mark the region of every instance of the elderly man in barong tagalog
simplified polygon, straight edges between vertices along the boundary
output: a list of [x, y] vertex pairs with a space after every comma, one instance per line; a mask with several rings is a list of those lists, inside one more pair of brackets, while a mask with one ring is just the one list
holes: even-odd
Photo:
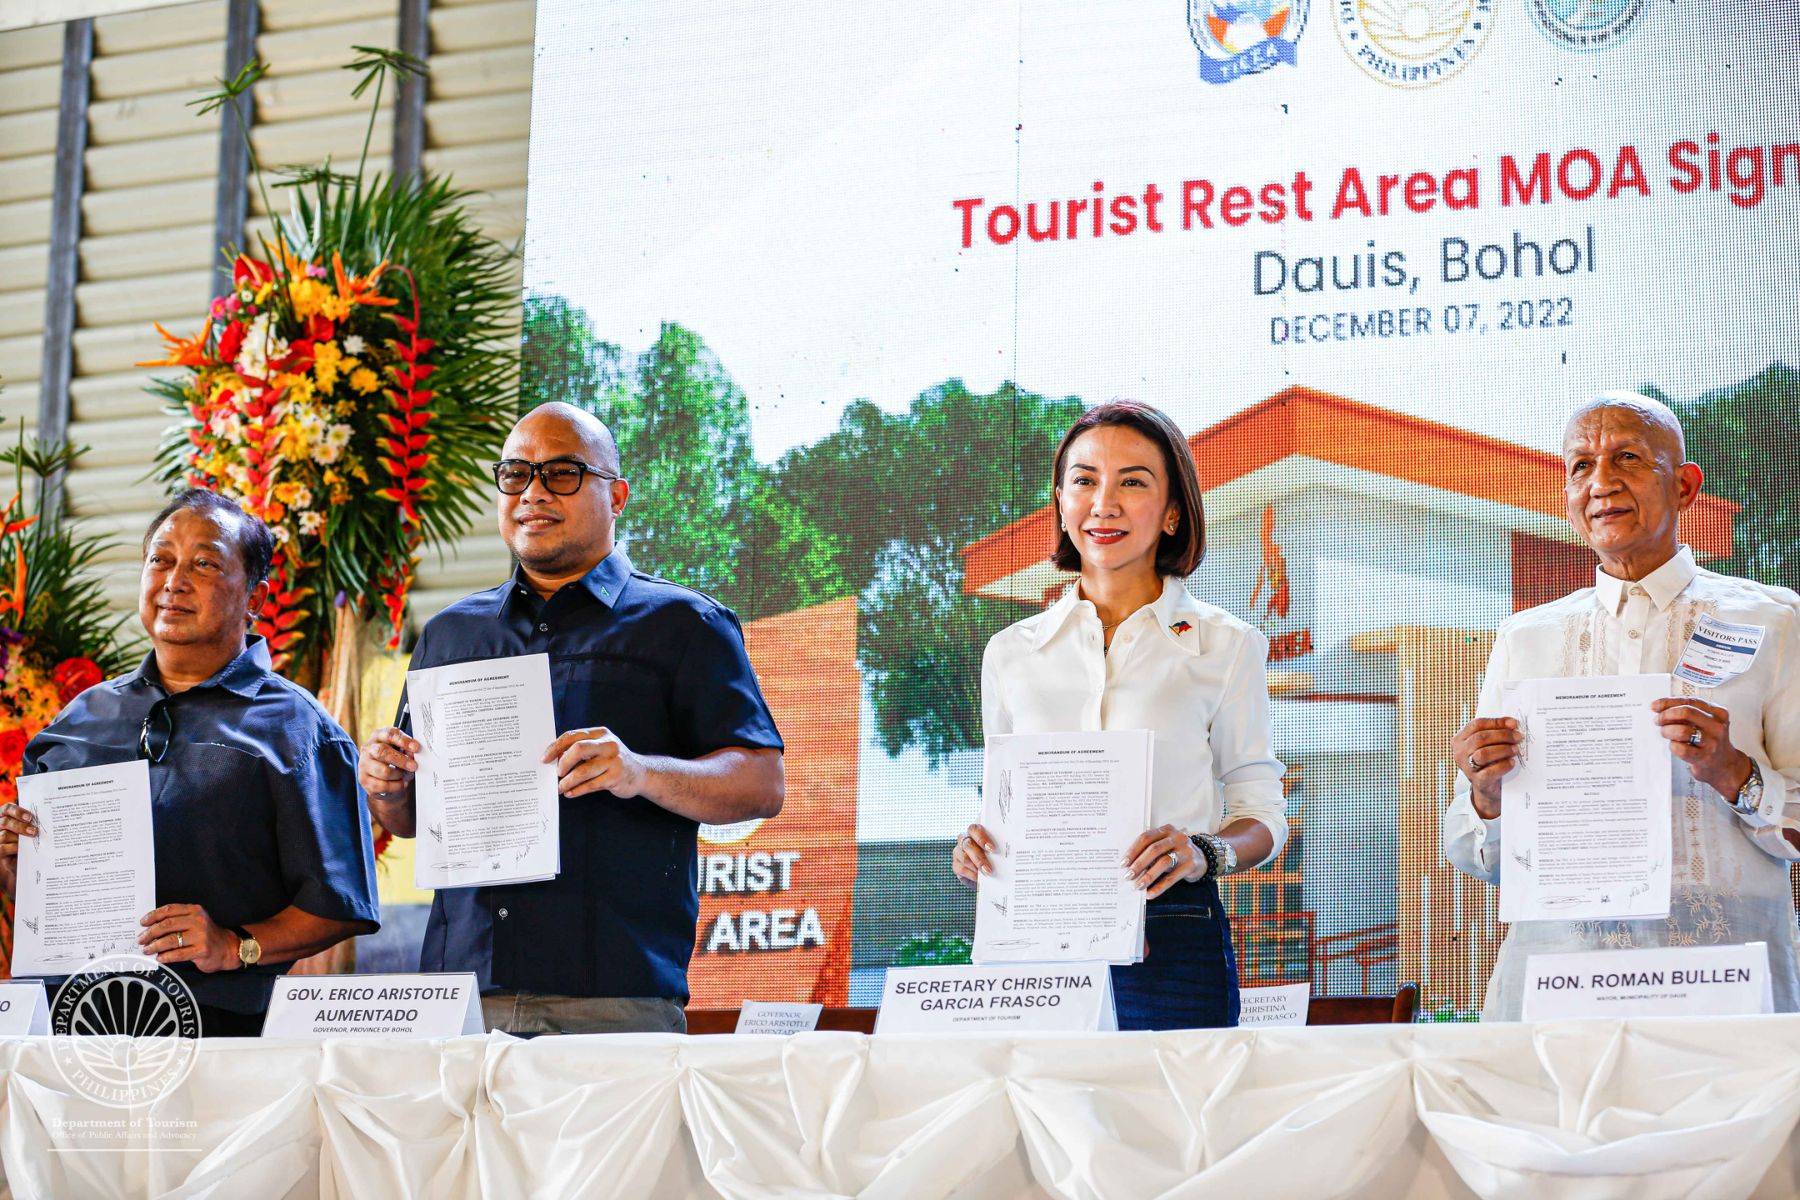
[[1671, 672], [1703, 617], [1759, 630], [1760, 644], [1748, 669], [1713, 689], [1676, 681], [1677, 694], [1654, 702], [1656, 721], [1672, 745], [1672, 895], [1667, 919], [1516, 922], [1501, 948], [1487, 992], [1484, 1019], [1519, 1019], [1526, 959], [1533, 954], [1643, 947], [1766, 942], [1777, 1011], [1800, 1009], [1800, 981], [1796, 975], [1796, 921], [1788, 870], [1800, 856], [1800, 599], [1793, 591], [1702, 570], [1678, 537], [1679, 517], [1701, 494], [1702, 470], [1686, 459], [1682, 428], [1667, 406], [1638, 394], [1614, 391], [1581, 406], [1568, 421], [1563, 442], [1567, 520], [1600, 560], [1594, 586], [1506, 619], [1497, 631], [1476, 714], [1451, 741], [1458, 785], [1441, 827], [1444, 853], [1457, 870], [1496, 883], [1501, 865], [1501, 782], [1514, 767], [1521, 735], [1514, 720], [1500, 717], [1503, 684], [1529, 678]]

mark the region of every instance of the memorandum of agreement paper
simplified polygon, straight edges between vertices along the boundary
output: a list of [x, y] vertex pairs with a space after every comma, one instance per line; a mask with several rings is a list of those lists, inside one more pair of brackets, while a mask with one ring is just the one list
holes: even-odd
[[553, 878], [560, 869], [559, 799], [555, 764], [541, 761], [556, 735], [548, 655], [537, 654], [453, 664], [407, 673], [408, 703], [414, 735], [425, 747], [417, 756], [417, 826], [415, 881], [420, 889], [495, 885]]
[[19, 804], [34, 815], [38, 836], [19, 839], [12, 973], [17, 976], [67, 975], [101, 956], [144, 953], [137, 941], [143, 917], [156, 907], [153, 827], [148, 762], [141, 760], [28, 775], [18, 779]]
[[1501, 921], [1666, 918], [1671, 896], [1672, 752], [1649, 706], [1674, 692], [1669, 674], [1651, 675], [1526, 679], [1508, 687], [1506, 709], [1523, 731], [1518, 765], [1502, 784], [1502, 850], [1499, 914]]
[[993, 873], [979, 878], [974, 962], [1053, 961], [1129, 963], [1141, 960], [1145, 895], [1126, 875], [1123, 856], [1148, 823], [1153, 735], [1149, 730], [999, 735], [987, 740], [981, 822], [994, 839]]

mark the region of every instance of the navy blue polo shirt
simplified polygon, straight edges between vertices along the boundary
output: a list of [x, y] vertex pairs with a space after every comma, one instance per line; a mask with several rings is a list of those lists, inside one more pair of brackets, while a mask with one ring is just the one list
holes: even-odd
[[[411, 669], [537, 653], [548, 653], [557, 732], [605, 726], [635, 753], [692, 760], [729, 747], [781, 749], [783, 744], [751, 669], [736, 615], [704, 594], [637, 571], [617, 548], [588, 574], [542, 600], [516, 571], [510, 583], [461, 599], [428, 622], [412, 654]], [[660, 997], [684, 1003], [697, 914], [697, 823], [646, 800], [599, 792], [560, 801], [561, 873], [553, 880], [480, 888], [441, 889], [436, 893], [422, 946], [421, 971], [474, 971], [483, 988], [589, 997]], [[410, 731], [403, 700], [400, 721]]]
[[[291, 906], [321, 918], [379, 924], [379, 911], [369, 816], [357, 783], [357, 747], [309, 692], [272, 672], [265, 639], [253, 635], [245, 650], [209, 680], [172, 695], [160, 683], [152, 653], [135, 672], [95, 685], [73, 700], [26, 748], [21, 774], [126, 762], [138, 757], [144, 720], [156, 703], [166, 699], [172, 733], [163, 760], [149, 765], [157, 904], [199, 904], [217, 925], [236, 927], [267, 920]], [[207, 974], [181, 962], [173, 966], [201, 1004], [244, 1013], [265, 1012], [275, 978], [289, 970], [290, 962]]]

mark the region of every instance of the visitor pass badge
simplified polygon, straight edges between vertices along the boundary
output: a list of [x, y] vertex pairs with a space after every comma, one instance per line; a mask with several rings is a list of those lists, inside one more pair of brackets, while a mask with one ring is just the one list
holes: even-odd
[[1762, 626], [1728, 623], [1706, 614], [1701, 616], [1673, 672], [1677, 678], [1705, 687], [1716, 688], [1738, 677], [1750, 668], [1763, 641], [1765, 630]]

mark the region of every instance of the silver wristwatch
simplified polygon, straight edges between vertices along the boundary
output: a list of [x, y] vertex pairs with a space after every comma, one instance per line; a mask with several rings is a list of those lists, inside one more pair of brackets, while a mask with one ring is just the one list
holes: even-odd
[[1234, 873], [1238, 867], [1237, 853], [1234, 846], [1224, 839], [1208, 833], [1194, 833], [1189, 836], [1208, 863], [1208, 876], [1224, 876]]
[[1738, 792], [1733, 802], [1733, 807], [1740, 815], [1749, 816], [1757, 812], [1761, 805], [1763, 794], [1763, 781], [1759, 767], [1753, 760], [1749, 776]]

